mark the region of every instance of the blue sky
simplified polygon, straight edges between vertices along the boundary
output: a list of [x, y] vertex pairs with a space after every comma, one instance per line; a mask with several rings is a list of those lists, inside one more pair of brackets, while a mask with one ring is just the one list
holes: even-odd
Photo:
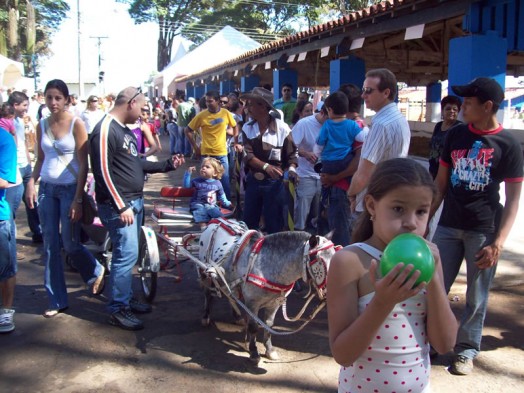
[[[157, 25], [153, 23], [135, 25], [128, 13], [126, 5], [110, 0], [79, 0], [81, 15], [81, 57], [82, 77], [84, 82], [96, 82], [98, 78], [98, 51], [97, 40], [89, 37], [104, 36], [109, 38], [101, 39], [102, 64], [101, 68], [105, 73], [105, 92], [117, 92], [129, 85], [138, 86], [148, 79], [149, 75], [156, 70], [157, 43], [158, 29]], [[78, 82], [78, 57], [77, 0], [67, 0], [71, 9], [67, 17], [53, 37], [51, 48], [53, 55], [41, 62], [39, 88], [43, 88], [48, 80], [56, 78], [63, 79], [66, 83]]]

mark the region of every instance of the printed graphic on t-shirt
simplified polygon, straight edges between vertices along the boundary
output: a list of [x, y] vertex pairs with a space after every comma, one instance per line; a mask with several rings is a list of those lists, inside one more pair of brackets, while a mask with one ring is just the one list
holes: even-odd
[[451, 176], [451, 183], [453, 187], [462, 187], [466, 190], [477, 191], [483, 191], [492, 182], [491, 175], [492, 160], [494, 152], [494, 148], [482, 148], [482, 141], [475, 141], [471, 149], [452, 150], [451, 157], [453, 164], [453, 170]]
[[224, 119], [222, 118], [218, 118], [210, 120], [210, 125], [217, 125], [224, 122]]
[[217, 203], [216, 194], [216, 190], [212, 190], [214, 191], [209, 191], [207, 195], [207, 203], [211, 205], [216, 205]]
[[123, 147], [127, 152], [133, 156], [137, 156], [138, 154], [135, 138], [131, 135], [126, 134], [124, 137], [124, 142]]

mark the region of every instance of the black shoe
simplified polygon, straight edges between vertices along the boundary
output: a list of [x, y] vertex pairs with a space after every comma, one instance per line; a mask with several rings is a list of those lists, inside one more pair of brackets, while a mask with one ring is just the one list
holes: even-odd
[[108, 322], [113, 326], [117, 326], [123, 329], [128, 330], [139, 330], [144, 329], [143, 322], [136, 317], [133, 313], [130, 308], [124, 308], [112, 314]]
[[144, 303], [139, 302], [136, 298], [132, 298], [129, 303], [129, 305], [132, 311], [139, 314], [143, 314], [152, 312], [152, 307], [150, 304]]
[[34, 234], [32, 237], [32, 243], [37, 244], [43, 243], [43, 238], [41, 234]]

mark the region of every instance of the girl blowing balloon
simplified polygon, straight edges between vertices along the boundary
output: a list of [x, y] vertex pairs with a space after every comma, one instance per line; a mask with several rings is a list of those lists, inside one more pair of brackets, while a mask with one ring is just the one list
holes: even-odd
[[352, 240], [357, 242], [336, 253], [331, 262], [328, 278], [329, 295], [327, 300], [330, 344], [334, 359], [342, 366], [339, 375], [339, 392], [428, 392], [430, 367], [429, 355], [430, 343], [438, 353], [446, 353], [454, 347], [457, 328], [457, 322], [450, 308], [444, 287], [439, 252], [434, 244], [428, 243], [435, 259], [435, 271], [431, 282], [413, 286], [421, 273], [411, 265], [398, 264], [385, 277], [379, 277], [378, 265], [382, 251], [391, 240], [401, 233], [412, 233], [423, 236], [426, 230], [430, 209], [435, 193], [432, 178], [424, 167], [410, 159], [399, 158], [386, 161], [378, 165], [371, 179], [365, 199], [365, 210], [356, 226]]

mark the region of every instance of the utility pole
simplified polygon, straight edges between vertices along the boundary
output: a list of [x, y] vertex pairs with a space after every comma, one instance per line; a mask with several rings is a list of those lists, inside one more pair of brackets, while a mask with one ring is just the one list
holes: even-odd
[[81, 54], [81, 21], [80, 2], [81, 1], [77, 0], [77, 34], [78, 56], [78, 76], [79, 92], [79, 96], [82, 97], [84, 96], [84, 86], [82, 77]]
[[109, 37], [105, 36], [90, 36], [90, 38], [95, 39], [97, 40], [98, 54], [98, 90], [99, 94], [105, 94], [104, 88], [104, 79], [105, 73], [101, 68], [101, 51], [102, 39], [106, 39]]

